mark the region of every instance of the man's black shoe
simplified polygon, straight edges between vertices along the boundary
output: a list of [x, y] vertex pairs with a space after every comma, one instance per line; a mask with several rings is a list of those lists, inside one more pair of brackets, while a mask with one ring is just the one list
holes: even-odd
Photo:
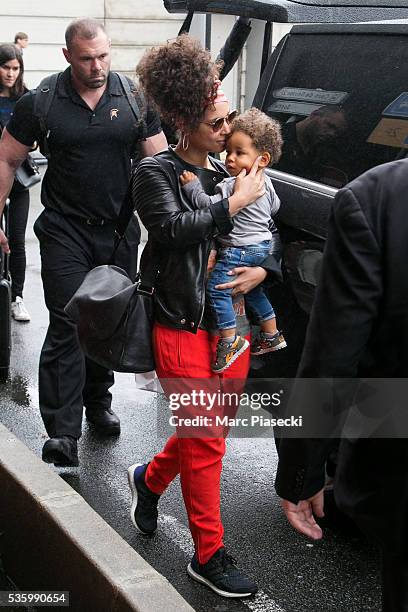
[[223, 546], [213, 555], [207, 563], [203, 564], [199, 564], [195, 554], [187, 568], [188, 574], [195, 580], [207, 586], [219, 595], [230, 598], [248, 597], [256, 593], [258, 589], [257, 585], [238, 570], [232, 557], [227, 554]]
[[42, 452], [42, 460], [47, 463], [52, 463], [58, 467], [77, 467], [79, 464], [77, 446], [77, 440], [70, 436], [60, 436], [58, 437], [51, 438], [45, 442]]
[[98, 409], [86, 409], [85, 413], [88, 421], [94, 426], [98, 433], [105, 435], [120, 435], [120, 422], [119, 417], [115, 414], [111, 408], [100, 408]]
[[145, 483], [145, 473], [147, 468], [147, 464], [134, 464], [128, 468], [128, 478], [129, 484], [132, 494], [132, 501], [130, 515], [133, 524], [142, 534], [152, 536], [157, 529], [158, 510], [157, 508], [160, 495], [154, 493], [149, 489]]

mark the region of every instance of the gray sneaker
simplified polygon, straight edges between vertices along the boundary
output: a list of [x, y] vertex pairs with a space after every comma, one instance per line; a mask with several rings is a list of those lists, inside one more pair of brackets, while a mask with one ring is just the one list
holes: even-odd
[[231, 365], [249, 346], [249, 342], [244, 338], [238, 335], [232, 344], [225, 342], [220, 339], [217, 344], [215, 360], [210, 367], [214, 373], [221, 373]]
[[251, 347], [251, 355], [260, 355], [271, 352], [279, 350], [287, 346], [285, 339], [281, 332], [277, 331], [272, 338], [266, 338], [262, 331], [253, 341]]

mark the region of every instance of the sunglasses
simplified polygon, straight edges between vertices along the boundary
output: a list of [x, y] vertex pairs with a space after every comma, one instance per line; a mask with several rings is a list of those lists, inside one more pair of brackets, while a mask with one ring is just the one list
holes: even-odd
[[211, 127], [214, 133], [215, 132], [220, 131], [224, 125], [224, 121], [225, 122], [229, 125], [231, 124], [233, 120], [237, 117], [239, 111], [235, 110], [229, 113], [226, 117], [219, 118], [212, 122], [201, 122]]

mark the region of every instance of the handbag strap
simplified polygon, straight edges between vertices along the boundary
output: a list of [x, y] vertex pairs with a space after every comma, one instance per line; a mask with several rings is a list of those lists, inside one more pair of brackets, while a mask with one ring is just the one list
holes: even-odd
[[[152, 294], [154, 290], [154, 285], [159, 272], [160, 259], [159, 249], [155, 248], [153, 241], [149, 239], [142, 253], [140, 261], [139, 270], [135, 281], [139, 283], [139, 290], [147, 293]], [[110, 265], [114, 263], [115, 255], [120, 244], [124, 237], [130, 221], [134, 213], [132, 194], [132, 179], [129, 183], [126, 194], [117, 219], [115, 229], [115, 239], [113, 251], [109, 261]]]
[[132, 198], [132, 180], [130, 180], [127, 189], [124, 200], [123, 200], [116, 223], [115, 227], [115, 231], [114, 248], [109, 261], [110, 264], [114, 263], [115, 254], [119, 246], [125, 235], [127, 228], [134, 213], [133, 203]]

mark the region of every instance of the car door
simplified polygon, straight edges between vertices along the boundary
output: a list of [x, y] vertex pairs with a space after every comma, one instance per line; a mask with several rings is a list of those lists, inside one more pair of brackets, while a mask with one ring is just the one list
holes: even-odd
[[308, 318], [318, 282], [331, 205], [338, 190], [373, 166], [407, 156], [408, 145], [408, 26], [401, 24], [337, 25], [295, 26], [273, 53], [264, 72], [253, 104], [281, 123], [284, 140], [282, 157], [268, 172], [282, 203], [277, 219], [283, 243], [284, 286], [271, 288], [270, 296], [288, 344], [288, 349], [265, 359], [261, 369], [262, 376], [293, 375], [300, 357]]

